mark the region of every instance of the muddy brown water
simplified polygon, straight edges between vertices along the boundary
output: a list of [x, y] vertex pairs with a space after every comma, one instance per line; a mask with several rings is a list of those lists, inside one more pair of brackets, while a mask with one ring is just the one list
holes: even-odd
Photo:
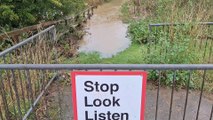
[[86, 26], [85, 25], [86, 34], [83, 38], [82, 42], [78, 51], [88, 53], [95, 52], [99, 53], [102, 58], [106, 58], [111, 57], [124, 50], [130, 46], [131, 42], [129, 38], [127, 36], [127, 28], [128, 26], [121, 21], [120, 14], [120, 8], [124, 0], [114, 0], [112, 1], [104, 4], [100, 6], [95, 10], [94, 14], [91, 19], [92, 20], [88, 20]]

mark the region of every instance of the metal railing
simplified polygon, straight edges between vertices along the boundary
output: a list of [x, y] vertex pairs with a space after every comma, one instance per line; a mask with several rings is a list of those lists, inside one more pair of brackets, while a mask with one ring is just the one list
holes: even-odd
[[[212, 120], [213, 114], [213, 70], [213, 64], [207, 64], [142, 64], [138, 65], [128, 64], [124, 65], [118, 64], [90, 64], [86, 65], [82, 64], [57, 64], [57, 48], [55, 47], [55, 43], [58, 38], [56, 34], [56, 29], [54, 25], [37, 34], [0, 53], [0, 120], [12, 120], [39, 119], [37, 120], [46, 119], [73, 119], [72, 112], [71, 88], [70, 77], [67, 73], [73, 70], [89, 71], [93, 70], [100, 71], [135, 71], [133, 70], [147, 71], [149, 75], [148, 79], [150, 88], [148, 87], [145, 118], [149, 120], [160, 120], [164, 119], [175, 120], [181, 119], [186, 120], [193, 119]], [[211, 48], [209, 52], [210, 59], [210, 63], [212, 63]], [[168, 88], [164, 87], [166, 86], [171, 86]]]
[[[213, 22], [202, 22], [198, 23], [167, 23], [149, 24], [149, 30], [150, 34], [149, 38], [144, 42], [148, 42], [147, 51], [150, 55], [148, 57], [157, 55], [163, 57], [162, 59], [162, 63], [169, 63], [170, 60], [173, 59], [173, 63], [180, 58], [176, 57], [179, 56], [186, 59], [184, 60], [186, 61], [177, 61], [178, 64], [183, 63], [191, 64], [192, 63], [196, 64], [205, 63], [210, 63], [210, 65], [213, 61], [212, 55], [213, 47]], [[152, 63], [154, 62], [156, 61], [152, 61]], [[157, 63], [161, 63], [161, 61], [159, 62]], [[185, 56], [180, 56], [183, 55]]]
[[81, 11], [73, 16], [66, 17], [66, 18], [55, 21], [50, 21], [46, 22], [31, 26], [26, 27], [12, 31], [7, 32], [0, 34], [0, 40], [9, 39], [12, 37], [16, 37], [18, 39], [23, 33], [27, 33], [40, 30], [40, 29], [47, 28], [53, 25], [57, 25], [63, 23], [67, 23], [65, 24], [72, 22], [73, 24], [73, 21], [78, 21], [81, 16], [83, 19], [83, 21], [87, 21], [85, 20], [90, 19], [93, 14], [95, 8], [97, 8], [97, 6], [91, 6], [85, 9], [86, 10]]
[[[163, 120], [161, 119], [177, 120], [181, 119], [186, 120], [212, 120], [213, 100], [212, 90], [208, 92], [208, 90], [212, 89], [213, 75], [213, 65], [209, 64], [189, 65], [185, 64], [181, 65], [173, 64], [149, 64], [151, 65], [143, 64], [139, 65], [133, 64], [116, 64], [112, 65], [104, 64], [77, 64], [79, 65], [73, 64], [0, 64], [0, 70], [2, 74], [4, 70], [13, 73], [21, 72], [21, 76], [27, 75], [26, 79], [19, 79], [20, 77], [13, 76], [10, 84], [14, 98], [13, 105], [16, 109], [11, 109], [10, 99], [7, 97], [13, 97], [9, 94], [8, 96], [9, 89], [7, 89], [6, 81], [3, 76], [4, 74], [0, 75], [1, 84], [0, 90], [1, 96], [0, 101], [2, 100], [0, 111], [0, 118], [3, 119], [59, 119], [68, 120], [73, 119], [72, 106], [72, 102], [70, 76], [66, 74], [73, 70], [84, 71], [132, 71], [136, 70], [143, 71], [147, 71], [149, 75], [148, 79], [146, 111], [145, 118], [149, 120]], [[40, 81], [46, 81], [41, 90], [35, 91], [34, 87], [33, 79], [35, 83], [43, 83]], [[48, 70], [50, 74], [58, 70], [58, 74], [53, 78], [46, 76], [44, 77], [42, 73]], [[22, 86], [30, 86], [26, 91], [19, 91], [17, 87], [18, 85]], [[36, 70], [40, 79], [31, 76]], [[29, 98], [30, 103], [22, 101], [24, 98]], [[26, 110], [22, 110], [25, 103], [28, 104]], [[169, 81], [168, 86], [171, 86], [168, 88], [164, 87], [167, 81]], [[197, 84], [196, 90], [193, 90], [193, 84]], [[34, 92], [41, 94], [35, 96]], [[181, 86], [182, 88], [177, 89]]]
[[[42, 98], [48, 92], [46, 91], [50, 85], [57, 76], [59, 74], [55, 71], [51, 70], [16, 70], [12, 69], [8, 70], [4, 69], [1, 69], [0, 76], [0, 120], [3, 119], [9, 120], [14, 119], [43, 119], [37, 114], [43, 113], [41, 112], [37, 113], [37, 111], [41, 109], [39, 103], [40, 105], [42, 100], [46, 103], [48, 102], [46, 98]], [[51, 26], [40, 32], [15, 45], [7, 49], [0, 53], [0, 61], [1, 65], [5, 64], [9, 65], [20, 64], [56, 64], [58, 56], [57, 52], [58, 50], [57, 44], [58, 40], [67, 34], [71, 33], [73, 28], [77, 27], [80, 24], [90, 18], [93, 13], [93, 9], [96, 7], [91, 7], [77, 14], [73, 17], [66, 18], [62, 20], [57, 21], [50, 24], [58, 24], [55, 26]], [[10, 33], [11, 35], [18, 33], [15, 31]], [[21, 34], [21, 30], [18, 34]], [[43, 107], [45, 106], [47, 107], [47, 103]], [[42, 111], [46, 113], [48, 111]], [[26, 30], [27, 28], [23, 29]]]
[[[167, 26], [175, 26], [182, 25], [186, 25], [186, 23], [159, 23], [157, 24], [149, 24], [149, 30], [152, 31], [152, 27], [157, 27], [162, 26], [160, 27]], [[207, 25], [208, 26], [213, 25], [213, 22], [200, 22], [196, 24], [199, 25]]]
[[[34, 105], [38, 103], [38, 101], [44, 93], [44, 91], [46, 88], [56, 76], [56, 72], [42, 71], [34, 71], [28, 70], [24, 71], [20, 70], [21, 71], [17, 71], [10, 69], [12, 70], [1, 70], [0, 79], [1, 77], [0, 84], [1, 91], [0, 106], [0, 118], [4, 120], [4, 119], [8, 120], [15, 119], [26, 119], [32, 111]], [[55, 26], [51, 26], [37, 34], [11, 47], [0, 53], [0, 63], [3, 64], [42, 64], [47, 63], [52, 64], [56, 63], [56, 51], [55, 46], [56, 34], [56, 30]], [[52, 79], [48, 79], [52, 77]]]

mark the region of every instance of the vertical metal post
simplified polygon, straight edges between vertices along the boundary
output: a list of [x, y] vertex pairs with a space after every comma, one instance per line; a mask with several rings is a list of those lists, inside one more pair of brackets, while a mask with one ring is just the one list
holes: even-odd
[[87, 12], [88, 18], [89, 19], [91, 19], [90, 10], [89, 8]]
[[169, 120], [171, 120], [172, 113], [173, 101], [174, 91], [176, 83], [176, 71], [174, 71], [173, 76], [172, 90], [170, 104], [169, 116]]
[[23, 80], [21, 74], [21, 70], [18, 71], [18, 75], [19, 77], [18, 78], [20, 79], [20, 83], [22, 96], [24, 108], [25, 112], [27, 112], [26, 102], [25, 97], [25, 93], [23, 85]]
[[57, 82], [58, 83], [57, 87], [58, 95], [58, 99], [59, 103], [58, 101], [59, 109], [59, 116], [58, 116], [60, 120], [62, 120], [62, 106], [61, 102], [62, 102], [61, 96], [61, 92], [59, 91], [61, 91], [59, 87], [59, 84], [61, 83]]
[[[14, 101], [15, 101], [13, 91], [11, 84], [10, 75], [8, 71], [6, 71], [7, 77], [7, 82], [9, 87], [10, 97], [12, 101], [12, 104], [14, 115], [15, 118], [13, 119], [17, 119], [17, 116], [16, 109]], [[9, 60], [12, 65], [12, 60], [11, 53], [9, 53]], [[6, 64], [6, 59], [4, 55], [3, 58], [4, 64]]]
[[189, 90], [191, 78], [192, 71], [189, 71], [189, 76], [187, 77], [189, 77], [187, 81], [187, 85], [186, 96], [184, 108], [184, 111], [183, 120], [185, 120], [186, 112], [188, 101]]
[[210, 119], [208, 120], [212, 120], [213, 116], [213, 104], [212, 107], [210, 115]]
[[158, 119], [158, 112], [159, 98], [160, 93], [161, 79], [161, 71], [159, 71], [158, 85], [157, 94], [156, 106], [155, 119], [156, 120]]
[[4, 111], [6, 119], [8, 119], [9, 120], [10, 118], [11, 113], [10, 113], [8, 104], [6, 96], [5, 97], [6, 93], [4, 83], [2, 78], [2, 74], [0, 74], [0, 95], [1, 95], [4, 108], [5, 113]]
[[203, 62], [205, 62], [206, 51], [208, 43], [208, 39], [206, 39], [205, 42], [205, 44], [203, 56]]
[[13, 81], [14, 82], [12, 82], [15, 94], [16, 98], [17, 105], [18, 109], [19, 119], [23, 119], [22, 118], [21, 106], [20, 101], [19, 94], [17, 86], [17, 82], [16, 79], [17, 81], [14, 70], [11, 70]]
[[201, 91], [199, 101], [198, 107], [197, 111], [196, 120], [198, 120], [199, 116], [200, 108], [202, 100], [202, 98], [204, 87], [206, 74], [206, 70], [204, 70], [203, 78], [201, 87]]
[[54, 25], [53, 31], [52, 35], [53, 33], [53, 41], [56, 41], [57, 39], [57, 33], [56, 35], [57, 30], [56, 32], [56, 27]]
[[212, 63], [211, 59], [212, 57], [212, 52], [213, 48], [212, 50], [213, 46], [213, 40], [211, 40], [211, 42], [209, 54], [209, 59], [208, 63]]
[[[26, 73], [28, 85], [30, 94], [30, 96], [29, 96], [31, 100], [31, 106], [33, 110], [31, 111], [34, 111], [34, 98], [33, 93], [32, 84], [30, 76], [30, 71], [28, 70], [26, 70]], [[34, 114], [34, 119], [37, 119], [36, 114]]]

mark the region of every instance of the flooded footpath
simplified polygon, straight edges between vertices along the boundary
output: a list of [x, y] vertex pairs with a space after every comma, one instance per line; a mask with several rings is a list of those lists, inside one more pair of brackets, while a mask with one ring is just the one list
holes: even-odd
[[108, 58], [113, 56], [129, 47], [131, 43], [130, 39], [127, 36], [127, 25], [123, 23], [120, 17], [120, 10], [122, 3], [126, 0], [114, 0], [112, 1], [104, 4], [100, 6], [95, 10], [94, 15], [87, 23], [85, 27], [86, 33], [86, 34], [83, 38], [82, 42], [78, 51], [88, 53], [95, 52], [99, 53], [102, 58]]

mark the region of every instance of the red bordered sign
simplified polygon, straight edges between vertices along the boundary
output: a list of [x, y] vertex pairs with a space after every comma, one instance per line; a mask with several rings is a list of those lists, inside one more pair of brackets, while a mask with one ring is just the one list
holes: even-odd
[[72, 90], [73, 106], [74, 114], [74, 120], [122, 120], [144, 120], [145, 106], [146, 93], [146, 89], [147, 73], [143, 71], [123, 72], [89, 72], [75, 71], [71, 72]]

